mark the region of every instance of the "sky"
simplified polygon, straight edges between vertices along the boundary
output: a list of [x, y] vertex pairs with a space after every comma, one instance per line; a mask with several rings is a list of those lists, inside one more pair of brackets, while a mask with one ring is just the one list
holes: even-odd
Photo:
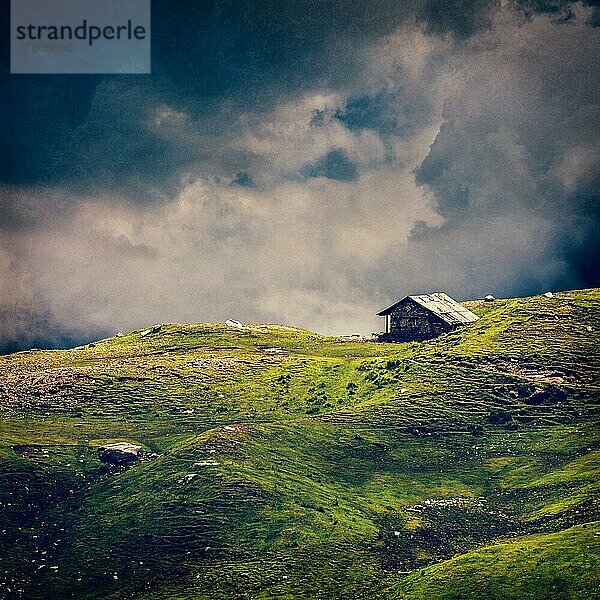
[[[148, 75], [10, 75], [8, 43], [0, 48], [0, 353], [33, 347], [65, 347], [156, 323], [241, 321], [285, 323], [328, 334], [368, 333], [383, 327], [374, 313], [407, 294], [445, 291], [457, 299], [516, 296], [599, 285], [600, 9], [597, 0], [570, 2], [558, 0], [348, 0], [152, 1], [152, 73]], [[8, 2], [0, 2], [1, 36], [9, 40]]]

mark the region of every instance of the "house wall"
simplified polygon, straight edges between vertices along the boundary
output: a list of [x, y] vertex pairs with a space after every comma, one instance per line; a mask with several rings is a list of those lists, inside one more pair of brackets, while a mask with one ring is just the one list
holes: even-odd
[[421, 306], [414, 302], [406, 301], [397, 307], [389, 316], [389, 333], [384, 337], [398, 341], [419, 341], [432, 338], [449, 331], [454, 330], [453, 326], [449, 325]]

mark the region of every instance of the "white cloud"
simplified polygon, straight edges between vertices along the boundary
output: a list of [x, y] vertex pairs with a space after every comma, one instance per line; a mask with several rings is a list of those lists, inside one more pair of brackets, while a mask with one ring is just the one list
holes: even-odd
[[[359, 166], [371, 166], [385, 159], [385, 148], [380, 138], [374, 132], [367, 130], [352, 132], [335, 116], [337, 111], [343, 111], [346, 99], [340, 95], [332, 93], [328, 94], [315, 93], [302, 96], [298, 99], [279, 105], [271, 116], [260, 115], [260, 121], [253, 115], [243, 117], [241, 121], [245, 126], [245, 132], [235, 144], [239, 149], [252, 153], [259, 162], [262, 168], [274, 179], [298, 176], [302, 167], [319, 159], [335, 148], [343, 150], [351, 160]], [[322, 114], [318, 126], [313, 122], [317, 113]]]
[[[442, 289], [459, 296], [552, 288], [553, 282], [577, 286], [578, 280], [562, 249], [571, 240], [588, 234], [578, 219], [576, 200], [568, 196], [590, 182], [599, 162], [593, 128], [586, 124], [598, 121], [592, 105], [598, 34], [579, 23], [555, 26], [542, 15], [522, 24], [509, 12], [498, 12], [494, 27], [462, 43], [425, 34], [417, 25], [406, 25], [374, 46], [355, 48], [362, 69], [340, 89], [325, 89], [282, 100], [273, 110], [220, 116], [228, 131], [208, 133], [204, 121], [160, 103], [146, 124], [161, 139], [175, 140], [193, 153], [180, 192], [168, 203], [140, 207], [117, 198], [76, 198], [69, 218], [8, 235], [0, 240], [0, 264], [9, 275], [0, 306], [10, 322], [7, 340], [30, 335], [33, 315], [39, 315], [38, 332], [47, 324], [76, 334], [134, 328], [154, 322], [224, 320], [277, 321], [329, 333], [367, 333], [377, 326], [375, 311], [404, 293]], [[400, 132], [378, 132], [376, 127], [348, 129], [341, 118], [351, 98], [386, 93], [386, 115], [410, 126]], [[353, 182], [302, 176], [303, 167], [340, 148], [358, 168]], [[256, 187], [229, 185], [238, 170], [247, 170]], [[20, 205], [42, 205], [38, 191]], [[416, 171], [427, 186], [414, 183]]]

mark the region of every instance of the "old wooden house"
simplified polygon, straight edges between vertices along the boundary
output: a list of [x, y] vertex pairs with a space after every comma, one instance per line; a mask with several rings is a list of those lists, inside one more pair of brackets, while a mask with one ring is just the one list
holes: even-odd
[[380, 341], [422, 341], [453, 330], [462, 325], [473, 323], [479, 319], [476, 315], [444, 293], [432, 293], [434, 294], [415, 295], [407, 296], [376, 314], [385, 318], [385, 333], [379, 336]]

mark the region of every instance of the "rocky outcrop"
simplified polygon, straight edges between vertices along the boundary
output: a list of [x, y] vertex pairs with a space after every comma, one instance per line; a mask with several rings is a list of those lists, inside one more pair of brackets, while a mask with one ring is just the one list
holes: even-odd
[[117, 443], [109, 444], [102, 446], [98, 449], [98, 454], [101, 461], [109, 464], [118, 465], [128, 464], [137, 460], [140, 458], [139, 454], [142, 446], [135, 445], [127, 442], [119, 442]]

